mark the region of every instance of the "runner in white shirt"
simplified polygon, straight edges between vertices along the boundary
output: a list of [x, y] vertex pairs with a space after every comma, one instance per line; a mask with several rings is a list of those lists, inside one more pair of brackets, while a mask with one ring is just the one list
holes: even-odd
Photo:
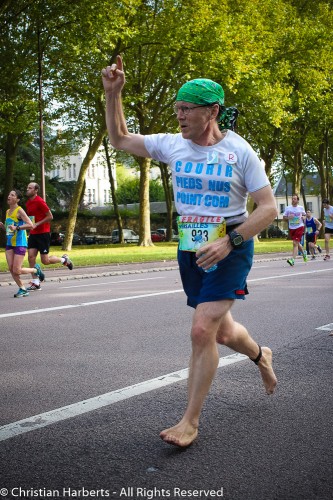
[[293, 244], [292, 257], [287, 260], [289, 265], [294, 266], [296, 257], [299, 250], [302, 254], [304, 262], [308, 261], [306, 252], [303, 248], [301, 243], [304, 232], [304, 223], [306, 215], [304, 208], [298, 204], [299, 200], [299, 196], [297, 194], [293, 194], [292, 199], [292, 204], [289, 206], [287, 206], [283, 215], [283, 219], [288, 221], [289, 231]]
[[[175, 202], [179, 215], [180, 240], [178, 259], [184, 289], [190, 306], [195, 308], [191, 332], [192, 348], [188, 385], [188, 403], [184, 415], [176, 425], [161, 432], [160, 436], [165, 442], [182, 447], [189, 446], [197, 437], [201, 411], [219, 362], [218, 344], [223, 344], [253, 360], [258, 366], [267, 394], [273, 394], [277, 381], [272, 366], [272, 351], [267, 347], [260, 347], [250, 336], [245, 327], [233, 320], [231, 309], [235, 299], [244, 299], [247, 292], [246, 279], [252, 264], [253, 248], [253, 237], [273, 221], [277, 214], [275, 199], [261, 163], [248, 143], [234, 132], [227, 129], [233, 121], [233, 116], [224, 106], [224, 92], [220, 85], [210, 80], [202, 79], [193, 80], [184, 84], [177, 94], [174, 110], [181, 130], [181, 134], [158, 134], [146, 136], [129, 133], [123, 111], [121, 95], [125, 81], [122, 60], [118, 55], [117, 63], [102, 70], [103, 81], [106, 97], [106, 120], [110, 141], [114, 147], [138, 156], [160, 160], [169, 164], [172, 171]], [[249, 216], [246, 211], [246, 200], [249, 191], [257, 207]]]
[[326, 254], [324, 258], [325, 261], [330, 260], [330, 251], [329, 246], [331, 235], [333, 235], [333, 207], [329, 203], [329, 199], [325, 198], [322, 202], [324, 210], [324, 214], [325, 234], [325, 248]]

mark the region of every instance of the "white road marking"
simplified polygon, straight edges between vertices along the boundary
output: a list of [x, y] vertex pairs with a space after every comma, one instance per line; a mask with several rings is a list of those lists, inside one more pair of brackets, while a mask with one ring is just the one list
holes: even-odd
[[[5, 318], [17, 316], [21, 316], [33, 314], [38, 314], [46, 312], [84, 307], [108, 303], [152, 297], [156, 296], [183, 292], [183, 289], [179, 289], [170, 291], [158, 292], [147, 294], [137, 295], [118, 298], [101, 300], [99, 301], [86, 302], [77, 304], [71, 304], [60, 306], [22, 311], [0, 314], [0, 319]], [[253, 282], [264, 281], [288, 277], [292, 277], [298, 275], [314, 274], [316, 273], [332, 271], [332, 268], [319, 269], [321, 270], [306, 271], [297, 273], [293, 272], [283, 275], [272, 276], [247, 280], [249, 283]]]
[[316, 328], [316, 330], [332, 331], [333, 331], [333, 323], [329, 323], [331, 324], [324, 325], [320, 327]]
[[[188, 369], [182, 369], [182, 370], [168, 374], [104, 394], [60, 408], [37, 415], [15, 422], [0, 427], [0, 441], [4, 441], [10, 438], [66, 420], [110, 405], [160, 388], [184, 380], [188, 379]], [[218, 367], [222, 367], [242, 361], [249, 358], [244, 355], [236, 353], [225, 357], [220, 358]]]
[[12, 313], [0, 314], [0, 319], [10, 317], [27, 315], [32, 314], [36, 314], [53, 311], [60, 310], [77, 308], [89, 306], [102, 304], [123, 301], [144, 298], [149, 297], [169, 294], [183, 292], [183, 288], [179, 290], [168, 291], [160, 292], [131, 296], [122, 297], [118, 298], [101, 300], [76, 304], [72, 304], [54, 307], [14, 312]]
[[286, 274], [282, 275], [272, 276], [262, 278], [258, 278], [247, 280], [248, 284], [250, 282], [262, 281], [276, 279], [287, 277], [292, 277], [298, 275], [302, 275], [319, 273], [323, 272], [332, 271], [333, 269], [333, 268], [325, 268], [327, 269], [314, 270], [310, 271], [298, 272], [293, 272]]
[[87, 287], [91, 288], [92, 286], [96, 286], [114, 284], [132, 282], [143, 281], [160, 279], [164, 279], [167, 277], [163, 276], [155, 276], [157, 277], [149, 278], [132, 279], [126, 280], [111, 281], [105, 282], [92, 284], [82, 285], [84, 284], [68, 286], [63, 286], [62, 288], [68, 289], [73, 288], [80, 288]]

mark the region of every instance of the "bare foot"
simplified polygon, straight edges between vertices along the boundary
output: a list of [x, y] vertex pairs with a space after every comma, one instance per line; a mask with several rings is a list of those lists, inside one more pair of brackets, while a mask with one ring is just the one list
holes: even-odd
[[168, 429], [162, 431], [160, 434], [161, 439], [167, 443], [177, 446], [182, 447], [188, 447], [196, 438], [198, 434], [198, 429], [191, 424], [185, 423], [180, 423]]
[[273, 394], [277, 383], [277, 379], [274, 373], [272, 366], [272, 350], [267, 347], [262, 347], [262, 356], [258, 364], [258, 365], [265, 388], [268, 395]]

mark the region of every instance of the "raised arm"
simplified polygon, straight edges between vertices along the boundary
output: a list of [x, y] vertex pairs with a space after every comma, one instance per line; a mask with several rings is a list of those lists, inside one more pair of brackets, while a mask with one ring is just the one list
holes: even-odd
[[316, 225], [316, 230], [319, 232], [322, 226], [322, 224], [318, 219], [314, 218], [314, 221]]
[[123, 64], [121, 56], [117, 55], [117, 63], [107, 67], [102, 70], [102, 78], [106, 99], [106, 122], [110, 141], [113, 147], [123, 150], [129, 153], [144, 157], [150, 157], [150, 156], [144, 145], [144, 136], [139, 134], [133, 134], [128, 131], [122, 105], [122, 90], [125, 84], [125, 74], [123, 70]]

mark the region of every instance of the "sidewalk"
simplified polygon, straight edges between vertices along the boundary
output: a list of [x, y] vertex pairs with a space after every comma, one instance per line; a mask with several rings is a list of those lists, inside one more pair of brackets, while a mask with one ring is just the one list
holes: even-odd
[[[104, 276], [112, 276], [132, 274], [136, 274], [174, 270], [178, 270], [178, 262], [175, 260], [171, 261], [159, 261], [140, 263], [135, 263], [117, 264], [100, 266], [76, 267], [71, 271], [61, 266], [54, 268], [43, 267], [46, 277], [46, 281], [58, 281], [58, 282], [70, 280], [94, 278]], [[254, 263], [284, 260], [288, 258], [289, 253], [273, 253], [271, 254], [260, 254], [254, 256]], [[0, 286], [10, 286], [15, 284], [9, 272], [0, 272]], [[25, 280], [29, 281], [30, 275], [22, 276]]]

